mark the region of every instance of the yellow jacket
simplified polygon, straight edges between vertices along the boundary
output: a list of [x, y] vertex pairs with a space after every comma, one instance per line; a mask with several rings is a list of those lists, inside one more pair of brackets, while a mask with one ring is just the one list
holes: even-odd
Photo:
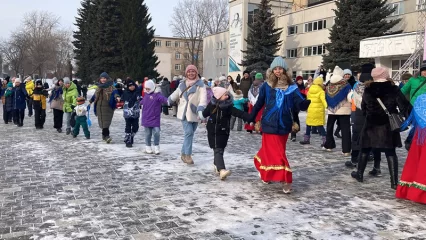
[[327, 107], [327, 103], [325, 97], [325, 92], [322, 87], [323, 83], [323, 82], [322, 78], [318, 78], [314, 80], [314, 84], [310, 87], [308, 92], [307, 99], [311, 101], [307, 111], [307, 115], [306, 124], [309, 126], [323, 126], [325, 123], [325, 110]]
[[32, 80], [29, 81], [25, 83], [25, 88], [27, 92], [29, 97], [33, 97], [32, 96], [34, 89], [35, 85], [34, 87], [34, 81]]
[[43, 94], [36, 94], [34, 93], [32, 97], [34, 102], [33, 105], [34, 103], [34, 109], [38, 108], [36, 107], [41, 107], [41, 109], [45, 110], [46, 108], [46, 101], [47, 97]]

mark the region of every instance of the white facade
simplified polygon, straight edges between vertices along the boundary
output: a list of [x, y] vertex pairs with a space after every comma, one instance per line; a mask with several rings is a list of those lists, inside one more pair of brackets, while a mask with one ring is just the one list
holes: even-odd
[[203, 39], [203, 51], [204, 55], [203, 67], [204, 71], [203, 76], [208, 79], [211, 78], [213, 79], [222, 75], [223, 74], [228, 75], [228, 48], [229, 32], [225, 31], [220, 33], [208, 36]]
[[156, 53], [156, 55], [158, 58], [159, 63], [156, 69], [159, 74], [164, 77], [170, 78], [172, 75], [171, 68], [172, 70], [172, 64], [171, 60], [172, 58], [172, 54], [170, 53]]

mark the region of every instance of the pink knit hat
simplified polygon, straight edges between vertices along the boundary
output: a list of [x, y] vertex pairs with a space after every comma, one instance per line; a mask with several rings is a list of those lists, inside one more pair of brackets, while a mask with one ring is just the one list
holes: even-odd
[[389, 69], [384, 67], [377, 67], [372, 70], [371, 75], [373, 78], [373, 80], [386, 79], [390, 78], [389, 71]]
[[192, 65], [188, 65], [185, 71], [185, 74], [187, 74], [189, 70], [193, 70], [196, 71], [197, 75], [198, 74], [198, 70], [196, 66]]
[[213, 93], [213, 94], [216, 99], [220, 99], [227, 91], [225, 88], [221, 87], [215, 87], [212, 89]]

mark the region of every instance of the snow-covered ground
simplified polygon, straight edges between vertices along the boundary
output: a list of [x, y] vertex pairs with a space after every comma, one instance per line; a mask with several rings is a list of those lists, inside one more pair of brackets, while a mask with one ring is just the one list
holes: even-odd
[[[354, 181], [350, 176], [351, 170], [344, 167], [345, 160], [338, 149], [331, 153], [320, 151], [320, 136], [313, 135], [313, 145], [303, 146], [298, 143], [288, 143], [288, 156], [294, 175], [294, 194], [283, 195], [280, 184], [266, 185], [260, 182], [253, 164], [253, 157], [260, 145], [261, 136], [233, 130], [225, 155], [226, 167], [234, 172], [226, 181], [221, 181], [213, 173], [213, 155], [207, 144], [206, 130], [201, 124], [197, 131], [194, 146], [194, 166], [186, 166], [178, 159], [183, 138], [181, 122], [170, 116], [162, 117], [161, 156], [143, 154], [144, 128], [136, 136], [135, 148], [126, 149], [123, 142], [124, 124], [121, 110], [116, 110], [111, 131], [113, 143], [108, 145], [101, 141], [101, 131], [97, 126], [97, 119], [92, 116], [91, 140], [87, 140], [81, 135], [76, 139], [56, 132], [53, 128], [53, 115], [49, 113], [44, 130], [34, 130], [34, 118], [25, 118], [23, 129], [0, 123], [0, 215], [0, 238], [21, 239], [254, 239], [426, 239], [426, 206], [406, 201], [396, 200], [390, 186], [386, 162], [383, 155], [382, 171], [384, 176], [380, 178], [366, 177], [364, 185]], [[407, 153], [402, 148], [398, 153], [402, 166]], [[305, 114], [300, 115], [304, 122]]]

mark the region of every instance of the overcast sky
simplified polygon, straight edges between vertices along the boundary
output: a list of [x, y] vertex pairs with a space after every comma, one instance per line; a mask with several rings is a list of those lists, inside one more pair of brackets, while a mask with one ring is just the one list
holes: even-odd
[[[20, 24], [20, 20], [25, 13], [35, 10], [44, 10], [52, 13], [60, 17], [60, 23], [62, 27], [74, 29], [75, 16], [77, 15], [77, 9], [81, 6], [80, 1], [82, 0], [0, 0], [0, 38], [7, 38], [10, 36], [10, 32], [17, 28]], [[156, 29], [156, 35], [165, 36], [172, 36], [169, 26], [169, 22], [173, 11], [173, 7], [177, 4], [178, 0], [145, 0], [152, 18], [152, 24]]]

